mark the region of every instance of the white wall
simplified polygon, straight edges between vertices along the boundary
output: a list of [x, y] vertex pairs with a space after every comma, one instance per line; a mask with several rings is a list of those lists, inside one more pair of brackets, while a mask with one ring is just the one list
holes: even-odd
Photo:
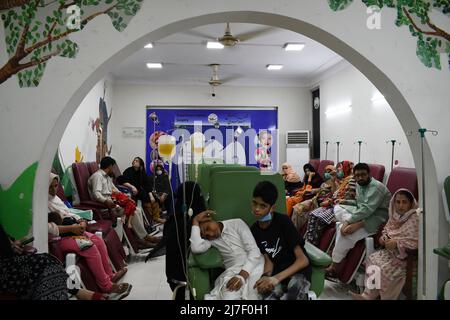
[[290, 130], [297, 130], [302, 129], [311, 130], [311, 92], [306, 88], [273, 88], [251, 87], [219, 87], [216, 91], [216, 98], [211, 98], [209, 87], [195, 86], [176, 86], [170, 87], [139, 84], [121, 84], [115, 83], [114, 90], [113, 115], [111, 121], [110, 136], [113, 146], [111, 156], [115, 158], [122, 170], [131, 165], [132, 157], [137, 156], [145, 157], [145, 149], [146, 145], [145, 136], [141, 138], [127, 138], [122, 136], [122, 127], [146, 127], [146, 106], [196, 106], [218, 107], [227, 106], [269, 107], [278, 106], [279, 140], [279, 163], [284, 163], [286, 154], [285, 147], [285, 131]]
[[[397, 118], [387, 102], [383, 99], [373, 102], [371, 101], [374, 96], [380, 95], [372, 83], [354, 67], [350, 65], [326, 78], [320, 82], [321, 112], [321, 141], [330, 141], [328, 148], [328, 159], [337, 161], [337, 148], [336, 141], [340, 141], [339, 157], [340, 161], [345, 160], [358, 161], [358, 145], [354, 143], [359, 140], [364, 141], [361, 147], [361, 162], [380, 164], [384, 165], [386, 169], [386, 174], [390, 173], [392, 144], [385, 141], [396, 140], [397, 142], [395, 149], [394, 160], [398, 160], [398, 165], [404, 167], [415, 167], [411, 151], [405, 134]], [[329, 115], [325, 114], [326, 110], [351, 104], [351, 111], [344, 113]], [[325, 158], [325, 144], [321, 143], [321, 157]]]
[[96, 120], [99, 116], [99, 102], [104, 94], [104, 89], [106, 85], [105, 97], [104, 97], [108, 110], [108, 114], [111, 114], [112, 98], [112, 78], [107, 77], [96, 84], [84, 99], [72, 117], [66, 129], [59, 145], [60, 155], [61, 162], [64, 168], [70, 166], [75, 160], [75, 150], [77, 145], [83, 158], [82, 162], [87, 162], [96, 161], [96, 155], [97, 137], [95, 127], [92, 131], [91, 122]]
[[[236, 1], [210, 0], [206, 1], [192, 0], [145, 0], [142, 8], [124, 32], [120, 33], [113, 29], [109, 17], [101, 16], [91, 21], [83, 30], [72, 35], [71, 39], [78, 43], [79, 50], [76, 59], [54, 58], [47, 63], [46, 71], [38, 88], [20, 89], [17, 84], [17, 78], [13, 77], [0, 85], [0, 145], [9, 152], [3, 152], [0, 157], [0, 184], [7, 188], [32, 163], [39, 162], [33, 193], [33, 233], [36, 238], [35, 245], [41, 250], [47, 250], [47, 229], [46, 218], [48, 176], [53, 156], [69, 120], [83, 99], [95, 84], [107, 74], [109, 70], [149, 42], [158, 40], [171, 34], [207, 24], [229, 22], [262, 23], [299, 32], [327, 46], [349, 61], [365, 74], [387, 98], [401, 122], [403, 128], [415, 132], [408, 139], [415, 159], [420, 162], [420, 141], [417, 130], [422, 127], [441, 131], [438, 137], [427, 136], [425, 147], [425, 161], [426, 179], [422, 185], [426, 185], [426, 242], [427, 252], [419, 251], [419, 281], [422, 285], [422, 275], [426, 277], [426, 289], [420, 297], [434, 299], [443, 281], [448, 278], [448, 263], [433, 254], [431, 248], [447, 245], [449, 228], [444, 216], [443, 205], [440, 195], [443, 179], [448, 175], [449, 143], [448, 127], [450, 92], [448, 88], [450, 73], [445, 66], [442, 71], [425, 68], [416, 55], [416, 39], [411, 36], [407, 27], [395, 27], [396, 10], [383, 8], [383, 28], [374, 30], [366, 29], [366, 6], [360, 1], [356, 1], [346, 10], [338, 13], [330, 11], [327, 1], [298, 1], [258, 0]], [[0, 41], [0, 52], [6, 52], [4, 41]], [[0, 54], [0, 64], [6, 61], [6, 54]], [[0, 25], [0, 39], [4, 38], [4, 27]], [[427, 267], [426, 272], [421, 268], [426, 261]], [[446, 20], [437, 22], [445, 26]]]

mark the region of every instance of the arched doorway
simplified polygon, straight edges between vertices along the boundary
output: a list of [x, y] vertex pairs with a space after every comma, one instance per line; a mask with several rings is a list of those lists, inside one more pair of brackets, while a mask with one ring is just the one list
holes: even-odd
[[[33, 204], [33, 209], [36, 213], [33, 217], [33, 233], [42, 237], [36, 237], [37, 245], [40, 249], [46, 248], [46, 219], [43, 215], [46, 211], [46, 194], [50, 165], [60, 140], [74, 112], [93, 85], [105, 76], [110, 67], [118, 64], [127, 57], [143, 47], [146, 43], [158, 40], [174, 33], [208, 24], [217, 23], [233, 22], [262, 24], [285, 29], [302, 34], [322, 44], [337, 53], [348, 61], [370, 80], [385, 97], [398, 119], [404, 130], [414, 132], [407, 137], [420, 176], [420, 166], [421, 160], [419, 136], [415, 133], [420, 127], [419, 123], [401, 91], [387, 75], [372, 62], [366, 58], [356, 50], [332, 34], [310, 23], [297, 19], [272, 13], [245, 11], [224, 12], [200, 15], [171, 23], [151, 31], [145, 35], [137, 38], [132, 42], [113, 53], [98, 66], [91, 71], [89, 75], [72, 94], [51, 132], [40, 159], [34, 187]], [[436, 201], [431, 201], [428, 196], [427, 212], [439, 212], [437, 180], [435, 167], [430, 149], [426, 143], [425, 148], [425, 160], [427, 164], [427, 194], [435, 196]], [[437, 259], [427, 252], [426, 263], [428, 267], [426, 275], [427, 281], [430, 285], [427, 290], [427, 297], [432, 297], [437, 289]], [[427, 247], [437, 247], [437, 237], [430, 228], [427, 233]], [[427, 226], [434, 226], [438, 224], [438, 218], [432, 215], [427, 215]], [[419, 262], [424, 258], [420, 249]], [[423, 274], [420, 269], [418, 274]]]

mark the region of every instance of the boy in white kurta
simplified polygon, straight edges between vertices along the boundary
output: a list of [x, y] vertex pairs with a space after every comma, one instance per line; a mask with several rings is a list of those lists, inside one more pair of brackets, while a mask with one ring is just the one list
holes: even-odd
[[252, 300], [261, 299], [254, 287], [256, 282], [262, 276], [264, 265], [264, 259], [247, 224], [242, 219], [234, 219], [217, 222], [211, 219], [212, 211], [206, 211], [197, 215], [193, 220], [191, 235], [191, 251], [194, 253], [203, 253], [213, 246], [219, 250], [226, 270], [216, 279], [214, 288], [210, 293], [210, 299], [239, 300], [237, 299]]

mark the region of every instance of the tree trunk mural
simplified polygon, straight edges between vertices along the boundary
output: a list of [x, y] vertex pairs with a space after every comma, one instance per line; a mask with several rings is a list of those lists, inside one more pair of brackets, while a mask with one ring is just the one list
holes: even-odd
[[0, 84], [17, 74], [20, 87], [27, 87], [38, 86], [48, 60], [55, 56], [74, 58], [78, 50], [77, 44], [66, 38], [71, 34], [83, 29], [90, 21], [103, 14], [107, 14], [111, 18], [113, 26], [119, 31], [123, 31], [131, 19], [140, 9], [143, 0], [111, 0], [95, 1], [77, 0], [73, 1], [59, 0], [24, 0], [8, 1], [2, 0], [0, 4], [1, 16], [5, 30], [5, 39], [9, 59], [4, 66], [0, 67]]

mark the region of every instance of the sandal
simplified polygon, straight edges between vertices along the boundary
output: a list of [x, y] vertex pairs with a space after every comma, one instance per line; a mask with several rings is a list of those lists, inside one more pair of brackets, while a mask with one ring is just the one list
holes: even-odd
[[122, 283], [119, 285], [117, 285], [118, 292], [113, 292], [109, 295], [109, 299], [112, 300], [121, 300], [128, 296], [132, 288], [132, 285], [127, 283]]
[[114, 283], [118, 282], [127, 272], [128, 271], [127, 268], [122, 268], [111, 277], [111, 281]]

